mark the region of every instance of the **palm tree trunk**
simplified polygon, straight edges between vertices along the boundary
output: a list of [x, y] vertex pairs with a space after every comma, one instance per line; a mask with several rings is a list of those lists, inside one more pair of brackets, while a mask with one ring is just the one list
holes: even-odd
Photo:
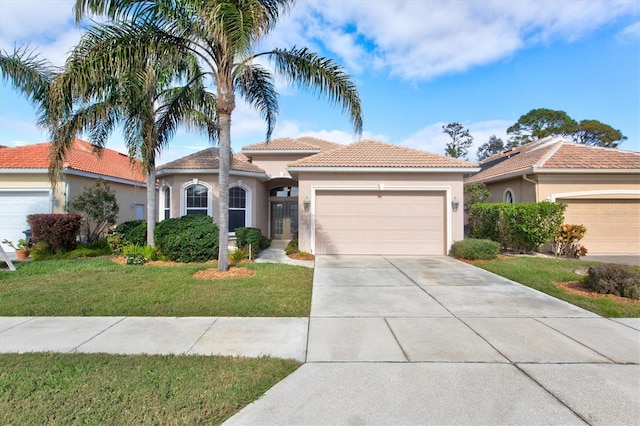
[[218, 267], [219, 271], [228, 271], [228, 265], [229, 224], [229, 189], [230, 151], [230, 145], [231, 113], [219, 113], [219, 124], [220, 128], [219, 139], [219, 232], [219, 248]]
[[147, 171], [147, 188], [146, 192], [147, 198], [147, 245], [154, 247], [155, 245], [154, 234], [156, 219], [156, 177], [155, 166], [149, 171]]

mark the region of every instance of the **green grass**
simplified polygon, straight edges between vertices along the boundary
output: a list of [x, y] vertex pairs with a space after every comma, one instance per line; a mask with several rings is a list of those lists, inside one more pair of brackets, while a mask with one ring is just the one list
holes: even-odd
[[238, 358], [213, 356], [125, 356], [98, 354], [59, 354], [42, 353], [38, 354], [0, 354], [0, 424], [9, 425], [64, 424], [113, 424], [118, 425], [141, 424], [219, 424], [256, 399], [276, 383], [297, 369], [300, 364], [295, 361], [270, 358]]
[[242, 266], [256, 270], [253, 277], [221, 280], [205, 280], [192, 278], [194, 272], [213, 267], [208, 265], [160, 266], [141, 266], [119, 265], [108, 259], [84, 259], [80, 260], [59, 260], [32, 262], [16, 262], [17, 271], [0, 271], [0, 316], [238, 316], [261, 317], [309, 317], [313, 274], [313, 269], [280, 264], [243, 264]]
[[525, 285], [605, 317], [640, 317], [640, 304], [628, 302], [619, 302], [605, 297], [591, 298], [583, 296], [570, 294], [553, 284], [584, 279], [583, 277], [574, 273], [576, 269], [583, 269], [596, 263], [571, 260], [528, 257], [515, 257], [504, 259], [499, 259], [477, 263], [476, 266]]

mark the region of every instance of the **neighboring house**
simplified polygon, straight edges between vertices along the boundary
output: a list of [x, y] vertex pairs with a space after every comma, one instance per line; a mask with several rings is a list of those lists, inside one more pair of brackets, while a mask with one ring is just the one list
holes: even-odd
[[[139, 163], [131, 163], [127, 155], [105, 148], [100, 155], [96, 154], [92, 145], [77, 138], [68, 155], [54, 189], [48, 177], [50, 143], [43, 143], [14, 147], [0, 146], [0, 240], [7, 239], [16, 243], [18, 239], [24, 238], [23, 230], [28, 229], [27, 216], [36, 213], [65, 213], [67, 204], [83, 192], [85, 187], [92, 186], [98, 177], [107, 181], [115, 192], [120, 210], [118, 222], [145, 218], [146, 192], [145, 176]], [[13, 251], [10, 247], [3, 245], [5, 251]]]
[[[463, 238], [463, 209], [456, 208], [463, 203], [463, 175], [479, 170], [474, 163], [375, 141], [364, 141], [344, 146], [313, 138], [294, 139], [278, 139], [245, 147], [233, 157], [230, 174], [230, 230], [243, 226], [258, 227], [269, 239], [286, 240], [298, 235], [300, 249], [315, 254], [392, 254], [405, 255], [446, 254], [452, 242]], [[158, 167], [157, 176], [160, 181], [159, 220], [190, 214], [206, 214], [218, 219], [218, 149], [209, 148]]]
[[640, 153], [615, 149], [581, 145], [559, 137], [548, 137], [490, 157], [480, 162], [481, 171], [465, 180], [465, 184], [485, 183], [491, 194], [489, 202], [505, 202], [509, 203], [549, 201], [566, 203], [565, 223], [585, 225], [587, 231], [582, 243], [591, 254], [640, 254]]

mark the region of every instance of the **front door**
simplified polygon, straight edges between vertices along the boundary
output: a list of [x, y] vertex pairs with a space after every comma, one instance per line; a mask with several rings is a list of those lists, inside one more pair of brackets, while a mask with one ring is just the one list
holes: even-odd
[[298, 228], [298, 206], [297, 201], [271, 201], [271, 238], [277, 240], [289, 240], [297, 236]]

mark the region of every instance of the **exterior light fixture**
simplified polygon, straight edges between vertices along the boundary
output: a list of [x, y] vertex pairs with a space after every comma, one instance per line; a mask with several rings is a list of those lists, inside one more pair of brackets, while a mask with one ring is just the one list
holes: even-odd
[[457, 197], [454, 197], [451, 203], [452, 208], [453, 212], [457, 212], [458, 209], [460, 204], [459, 199], [458, 201]]
[[303, 203], [304, 210], [307, 212], [309, 211], [310, 205], [311, 204], [310, 200], [307, 195], [304, 200]]

